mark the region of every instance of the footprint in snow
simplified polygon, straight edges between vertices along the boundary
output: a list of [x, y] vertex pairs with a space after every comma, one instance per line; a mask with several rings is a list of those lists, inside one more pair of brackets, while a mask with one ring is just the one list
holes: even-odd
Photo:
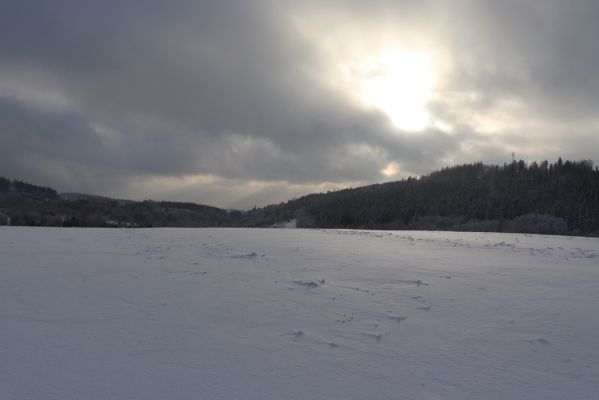
[[398, 323], [399, 323], [407, 318], [406, 317], [396, 316], [387, 316], [386, 318], [390, 320], [392, 320]]
[[384, 335], [381, 333], [363, 333], [364, 336], [371, 338], [377, 341], [376, 342], [376, 343], [380, 343], [382, 340]]
[[429, 286], [429, 283], [423, 281], [419, 279], [417, 280], [397, 280], [396, 282], [398, 283], [414, 285], [419, 286]]
[[289, 333], [284, 333], [280, 335], [283, 336], [292, 336], [294, 341], [296, 341], [298, 340], [306, 334], [301, 330], [297, 330]]
[[258, 254], [254, 252], [246, 254], [233, 256], [230, 258], [243, 259], [254, 259], [258, 257]]
[[341, 319], [337, 319], [336, 322], [341, 323], [346, 323], [350, 322], [354, 320], [354, 316], [353, 315], [349, 316], [346, 315], [348, 314], [343, 314], [343, 318]]
[[296, 280], [292, 282], [296, 285], [301, 286], [302, 286], [306, 288], [315, 288], [320, 286], [324, 284], [325, 283], [325, 279], [321, 279], [323, 280], [313, 281], [308, 281]]
[[359, 292], [370, 293], [370, 290], [366, 289], [362, 289], [359, 287], [344, 287], [342, 288], [349, 289]]
[[538, 339], [529, 340], [528, 342], [533, 345], [538, 344], [544, 345], [548, 345], [552, 344], [546, 339], [542, 338], [536, 338]]

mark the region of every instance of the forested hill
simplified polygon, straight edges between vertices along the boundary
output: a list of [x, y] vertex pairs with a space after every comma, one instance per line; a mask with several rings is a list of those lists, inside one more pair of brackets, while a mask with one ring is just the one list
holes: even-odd
[[231, 226], [233, 217], [239, 215], [218, 208], [190, 203], [143, 201], [139, 202], [78, 193], [69, 193], [59, 194], [53, 189], [15, 180], [11, 181], [0, 177], [0, 225], [54, 226], [73, 227], [196, 227]]
[[298, 227], [333, 228], [456, 230], [588, 235], [599, 235], [599, 170], [589, 161], [560, 161], [552, 164], [547, 162], [527, 164], [523, 161], [497, 166], [478, 163], [446, 168], [422, 177], [331, 192], [309, 195], [283, 203], [246, 211], [228, 211], [213, 207], [189, 203], [144, 201], [138, 202], [78, 194], [59, 195], [52, 189], [0, 178], [0, 224], [59, 226], [156, 227], [164, 226], [177, 227], [240, 226], [265, 227], [296, 219]]
[[405, 180], [307, 196], [284, 203], [247, 212], [245, 223], [249, 225], [268, 225], [278, 221], [296, 218], [300, 227], [387, 229], [425, 229], [574, 234], [578, 235], [599, 234], [599, 171], [591, 161], [565, 162], [560, 160], [553, 164], [547, 162], [527, 164], [521, 161], [501, 166], [495, 166], [478, 163], [446, 168], [417, 179], [409, 178]]
[[47, 187], [39, 186], [16, 180], [11, 180], [1, 177], [0, 178], [0, 196], [5, 197], [11, 196], [12, 197], [26, 197], [49, 198], [57, 198], [57, 192], [53, 189]]

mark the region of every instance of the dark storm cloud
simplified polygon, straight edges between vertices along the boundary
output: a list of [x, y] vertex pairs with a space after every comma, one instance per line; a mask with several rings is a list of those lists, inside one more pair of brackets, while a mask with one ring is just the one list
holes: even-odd
[[50, 112], [29, 107], [9, 99], [0, 99], [0, 139], [4, 145], [1, 147], [3, 163], [9, 159], [13, 160], [27, 154], [42, 154], [50, 158], [57, 158], [72, 162], [87, 162], [91, 163], [98, 162], [102, 157], [102, 144], [92, 131], [86, 122], [78, 115], [70, 115], [66, 114], [54, 115]]
[[[133, 182], [189, 176], [213, 176], [220, 182], [170, 190], [188, 200], [202, 200], [202, 187], [214, 194], [229, 184], [260, 181], [266, 197], [261, 200], [253, 193], [228, 192], [210, 197], [214, 204], [227, 205], [245, 197], [253, 202], [280, 198], [286, 183], [313, 188], [324, 182], [369, 182], [381, 180], [381, 169], [395, 161], [404, 174], [420, 174], [444, 165], [447, 161], [500, 160], [508, 153], [509, 134], [520, 135], [516, 126], [501, 139], [479, 132], [468, 116], [497, 112], [507, 100], [516, 98], [531, 121], [568, 120], [568, 125], [597, 120], [596, 109], [599, 102], [598, 49], [593, 40], [599, 36], [599, 26], [593, 22], [599, 11], [594, 1], [427, 1], [423, 2], [371, 1], [318, 2], [248, 1], [116, 1], [58, 0], [49, 2], [4, 1], [0, 11], [0, 137], [2, 141], [0, 174], [55, 185], [59, 188], [144, 197], [143, 189], [134, 189]], [[428, 38], [453, 58], [439, 98], [430, 104], [430, 111], [455, 127], [451, 134], [431, 128], [415, 135], [393, 128], [383, 114], [357, 107], [346, 95], [328, 87], [320, 75], [327, 60], [314, 37], [326, 40], [327, 26], [333, 31], [338, 22], [353, 26], [353, 34], [379, 26], [381, 21]], [[570, 149], [573, 158], [594, 156], [599, 150], [579, 145], [583, 141], [593, 140], [596, 126], [580, 125], [575, 133], [555, 134], [552, 144]], [[299, 33], [291, 22], [309, 12], [327, 19], [308, 37]], [[544, 137], [538, 133], [531, 141]]]

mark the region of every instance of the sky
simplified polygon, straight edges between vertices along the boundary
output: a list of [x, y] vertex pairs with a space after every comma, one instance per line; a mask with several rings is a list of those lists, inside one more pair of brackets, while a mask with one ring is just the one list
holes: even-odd
[[53, 187], [62, 192], [83, 192], [123, 198], [189, 201], [222, 207], [244, 209], [290, 199], [304, 194], [418, 176], [443, 167], [467, 162], [504, 163], [515, 157], [526, 161], [599, 159], [599, 3], [595, 0], [343, 0], [218, 0], [117, 0], [64, 0], [42, 1], [4, 0], [0, 4], [0, 175]]

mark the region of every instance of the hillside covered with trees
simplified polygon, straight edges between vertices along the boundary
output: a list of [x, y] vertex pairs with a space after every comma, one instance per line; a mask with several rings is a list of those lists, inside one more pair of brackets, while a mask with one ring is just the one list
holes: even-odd
[[599, 235], [599, 169], [590, 161], [560, 161], [553, 163], [544, 162], [527, 164], [520, 161], [500, 166], [477, 163], [446, 168], [421, 177], [351, 189], [309, 195], [276, 205], [244, 211], [228, 211], [213, 207], [189, 203], [145, 201], [141, 202], [118, 200], [95, 196], [75, 196], [59, 195], [52, 189], [0, 178], [0, 224], [59, 226], [134, 227], [187, 227], [232, 226], [265, 227], [296, 218], [298, 227], [330, 228], [454, 230], [537, 233], [582, 235]]
[[68, 193], [59, 194], [53, 189], [32, 185], [27, 183], [0, 178], [0, 225], [52, 226], [75, 227], [200, 227], [231, 225], [230, 212], [218, 208], [190, 203], [143, 201], [139, 202], [113, 199], [107, 197]]
[[545, 233], [586, 235], [599, 233], [599, 171], [591, 161], [564, 162], [560, 159], [552, 164], [547, 162], [526, 164], [524, 160], [501, 166], [476, 163], [442, 169], [422, 177], [326, 193], [314, 194], [277, 205], [250, 211], [246, 216], [248, 225], [260, 224], [268, 225], [277, 221], [296, 218], [299, 226], [328, 228], [397, 229], [456, 230]]

